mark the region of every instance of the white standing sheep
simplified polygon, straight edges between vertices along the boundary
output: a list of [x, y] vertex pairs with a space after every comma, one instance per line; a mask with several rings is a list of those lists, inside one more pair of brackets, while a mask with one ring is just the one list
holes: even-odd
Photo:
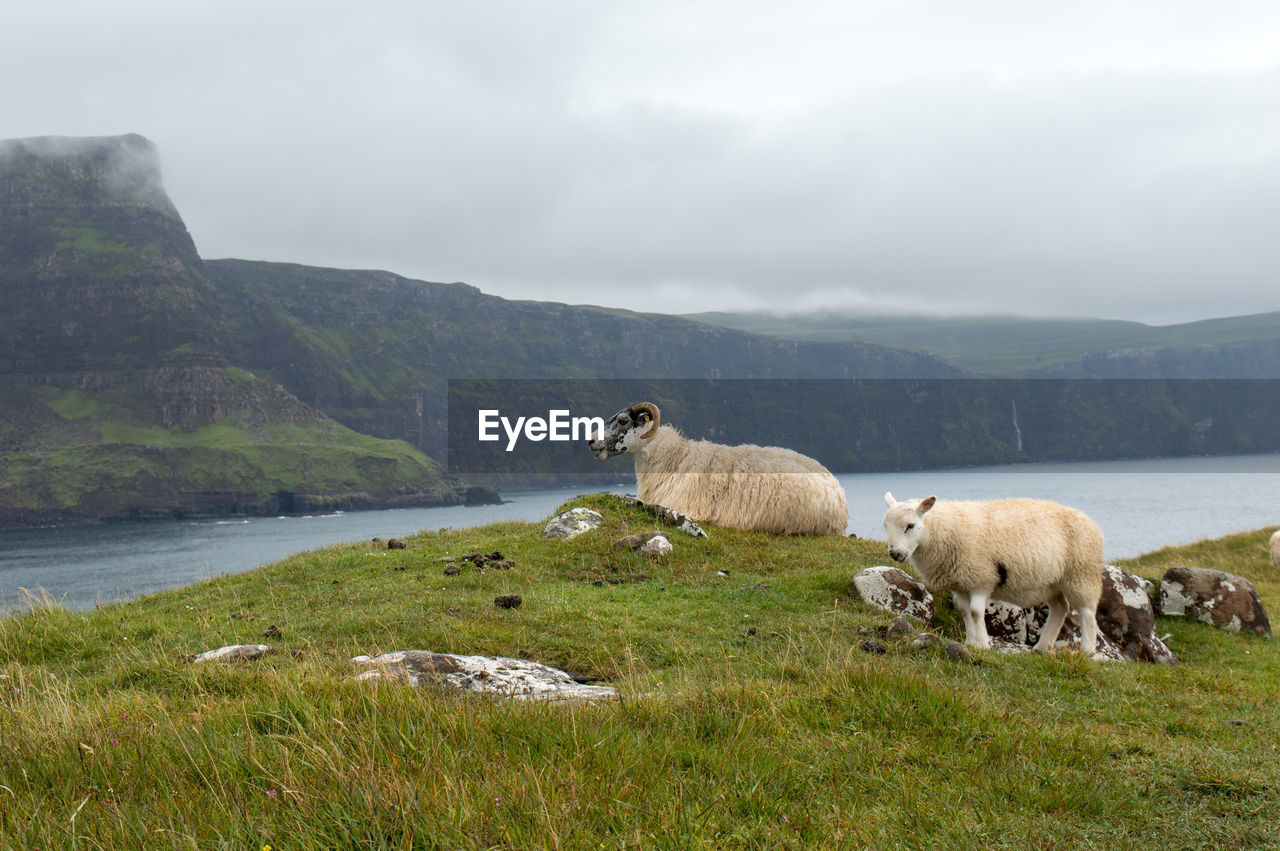
[[848, 524], [848, 508], [844, 491], [833, 475], [817, 461], [790, 449], [749, 445], [730, 446], [685, 438], [674, 427], [660, 424], [661, 413], [654, 403], [642, 402], [618, 412], [606, 422], [602, 436], [589, 444], [599, 461], [624, 453], [634, 457], [638, 499], [680, 511], [696, 521], [740, 529], [783, 534], [842, 535]]
[[936, 497], [899, 501], [886, 492], [884, 523], [891, 558], [899, 562], [909, 561], [927, 588], [936, 593], [950, 591], [964, 620], [968, 644], [982, 649], [990, 646], [984, 615], [988, 599], [996, 598], [1024, 608], [1049, 603], [1049, 616], [1034, 650], [1042, 652], [1052, 648], [1072, 607], [1079, 611], [1081, 623], [1081, 646], [1086, 654], [1095, 652], [1097, 639], [1096, 613], [1101, 592], [1103, 565], [1103, 535], [1095, 522], [1082, 512], [1050, 501], [1031, 499], [1005, 499], [982, 502], [938, 501]]
[[1270, 536], [1269, 542], [1270, 556], [1272, 564], [1280, 566], [1280, 530], [1278, 530]]

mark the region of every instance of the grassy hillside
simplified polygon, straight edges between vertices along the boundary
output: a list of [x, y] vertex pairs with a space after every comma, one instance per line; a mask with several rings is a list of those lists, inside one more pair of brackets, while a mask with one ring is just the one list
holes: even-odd
[[[794, 539], [715, 529], [708, 540], [673, 537], [677, 551], [660, 562], [611, 547], [611, 539], [654, 522], [610, 496], [575, 500], [606, 513], [607, 527], [572, 542], [542, 541], [540, 524], [507, 523], [474, 530], [423, 532], [398, 551], [371, 541], [300, 554], [262, 569], [79, 614], [36, 600], [29, 611], [0, 619], [0, 834], [17, 847], [580, 847], [1117, 846], [1253, 846], [1280, 843], [1280, 719], [1273, 706], [1280, 679], [1276, 643], [1164, 618], [1159, 625], [1184, 663], [1175, 668], [1089, 663], [1074, 655], [1007, 657], [979, 653], [979, 665], [960, 664], [937, 652], [865, 654], [859, 644], [889, 619], [853, 600], [847, 587], [853, 571], [883, 561], [883, 543], [845, 539]], [[520, 656], [614, 683], [625, 698], [598, 706], [551, 706], [352, 681], [351, 656], [399, 649]], [[1280, 602], [1280, 576], [1266, 561], [1264, 531], [1138, 559], [1139, 570], [1153, 576], [1164, 563], [1210, 561], [1253, 579], [1273, 613]], [[281, 651], [257, 663], [196, 667], [187, 655], [233, 642], [260, 641]], [[513, 570], [443, 576], [439, 556], [498, 548], [516, 562]], [[949, 638], [963, 634], [956, 614], [944, 609], [938, 629]], [[522, 608], [501, 610], [491, 601], [505, 592], [524, 595]]]
[[1130, 348], [1190, 348], [1280, 338], [1280, 312], [1153, 327], [1139, 322], [1087, 319], [1041, 319], [1007, 316], [931, 318], [913, 317], [778, 316], [747, 313], [701, 313], [685, 317], [710, 324], [797, 341], [858, 341], [887, 346], [929, 350], [959, 366], [980, 374], [1004, 375], [1053, 366], [1091, 353]]
[[434, 461], [405, 442], [375, 439], [355, 432], [306, 407], [280, 389], [235, 368], [186, 370], [166, 388], [162, 371], [116, 376], [93, 389], [39, 386], [0, 379], [0, 396], [6, 400], [6, 416], [0, 418], [0, 525], [36, 522], [309, 510], [321, 507], [368, 507], [402, 501], [436, 505], [458, 500]]

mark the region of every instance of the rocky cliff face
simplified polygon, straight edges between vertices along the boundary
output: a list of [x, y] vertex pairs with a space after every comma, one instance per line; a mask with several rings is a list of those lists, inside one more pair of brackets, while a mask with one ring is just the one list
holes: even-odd
[[7, 308], [0, 320], [0, 374], [26, 374], [51, 382], [76, 381], [82, 372], [187, 364], [216, 365], [225, 363], [225, 336], [215, 300], [189, 232], [164, 191], [155, 147], [141, 136], [77, 139], [48, 137], [0, 142], [0, 298]]

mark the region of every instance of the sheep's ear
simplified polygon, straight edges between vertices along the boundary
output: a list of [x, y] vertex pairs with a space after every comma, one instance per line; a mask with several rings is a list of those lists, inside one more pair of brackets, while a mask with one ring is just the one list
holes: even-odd
[[896, 504], [896, 500], [891, 492], [886, 491], [884, 495], [884, 501], [888, 507], [892, 507]]
[[937, 499], [936, 496], [929, 496], [920, 503], [917, 509], [917, 512], [920, 516], [924, 514], [934, 507]]

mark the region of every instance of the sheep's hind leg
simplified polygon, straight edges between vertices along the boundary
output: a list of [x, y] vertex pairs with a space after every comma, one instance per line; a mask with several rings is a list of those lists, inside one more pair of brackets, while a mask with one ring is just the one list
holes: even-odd
[[1040, 637], [1032, 649], [1036, 652], [1043, 653], [1051, 651], [1055, 644], [1070, 610], [1068, 603], [1061, 594], [1050, 601], [1048, 616]]
[[1097, 647], [1097, 621], [1094, 609], [1085, 607], [1078, 607], [1081, 623], [1081, 649], [1087, 656], [1092, 656]]

